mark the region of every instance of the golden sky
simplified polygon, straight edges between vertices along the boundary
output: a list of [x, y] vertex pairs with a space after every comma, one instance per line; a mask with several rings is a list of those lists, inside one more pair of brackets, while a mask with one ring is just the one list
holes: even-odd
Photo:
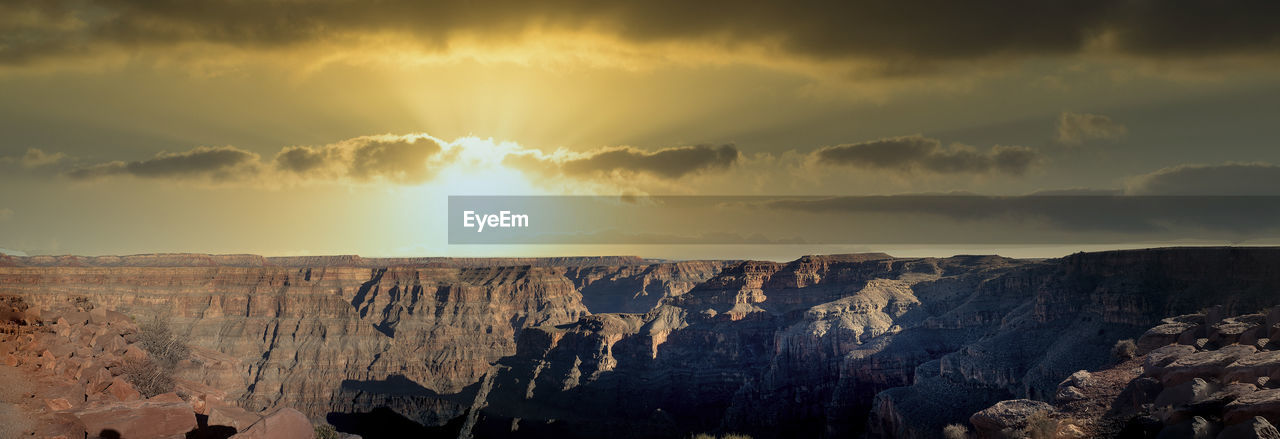
[[[1056, 192], [1140, 195], [1280, 195], [1279, 97], [1280, 5], [1270, 1], [879, 2], [471, 1], [17, 0], [0, 5], [0, 247], [35, 254], [116, 254], [173, 251], [270, 254], [457, 255], [612, 254], [785, 257], [807, 249], [661, 248], [606, 246], [450, 246], [445, 243], [442, 211], [447, 195], [583, 194], [734, 195], [889, 195], [955, 192], [996, 196]], [[978, 245], [969, 250], [1037, 254], [1072, 250], [1068, 247], [1035, 250]], [[964, 251], [964, 247], [903, 247], [905, 252]]]

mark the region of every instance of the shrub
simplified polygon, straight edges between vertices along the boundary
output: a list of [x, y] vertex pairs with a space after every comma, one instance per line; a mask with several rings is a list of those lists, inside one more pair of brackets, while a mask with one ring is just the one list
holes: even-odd
[[122, 367], [122, 374], [125, 380], [132, 384], [137, 391], [147, 398], [161, 394], [173, 391], [175, 384], [170, 370], [149, 359], [139, 360], [129, 360]]
[[314, 426], [315, 439], [339, 439], [340, 435], [333, 426], [326, 424], [318, 424]]
[[141, 324], [138, 339], [140, 346], [149, 353], [152, 359], [161, 366], [170, 369], [174, 368], [178, 362], [189, 357], [190, 349], [177, 335], [173, 333], [167, 320], [157, 317]]
[[951, 424], [943, 428], [943, 437], [946, 439], [966, 439], [968, 436], [968, 430], [965, 426], [958, 424]]
[[1057, 432], [1058, 422], [1050, 416], [1050, 413], [1046, 411], [1039, 411], [1028, 417], [1028, 423], [1026, 429], [1026, 437], [1033, 439], [1052, 439], [1056, 437]]
[[130, 360], [123, 365], [123, 377], [131, 384], [146, 398], [173, 391], [175, 386], [173, 372], [179, 362], [189, 357], [190, 349], [170, 328], [168, 321], [157, 317], [147, 321], [139, 325], [138, 344], [149, 354], [148, 358], [141, 360]]
[[1124, 339], [1116, 342], [1112, 349], [1112, 356], [1118, 361], [1124, 361], [1133, 358], [1136, 354], [1137, 348], [1133, 339]]

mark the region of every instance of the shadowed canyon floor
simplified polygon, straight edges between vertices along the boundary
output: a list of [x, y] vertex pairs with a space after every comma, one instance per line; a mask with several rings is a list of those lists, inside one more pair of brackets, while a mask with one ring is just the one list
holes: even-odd
[[810, 256], [784, 263], [752, 261], [655, 261], [632, 258], [481, 259], [320, 257], [269, 258], [247, 255], [150, 255], [123, 257], [0, 257], [0, 294], [20, 297], [33, 307], [53, 308], [74, 300], [137, 317], [165, 315], [201, 358], [201, 366], [181, 369], [180, 379], [226, 393], [224, 398], [252, 412], [292, 406], [311, 418], [369, 438], [396, 436], [392, 430], [436, 437], [679, 437], [702, 432], [745, 432], [757, 437], [937, 437], [947, 424], [968, 422], [973, 414], [1006, 399], [1054, 400], [1061, 382], [1074, 372], [1111, 367], [1111, 347], [1120, 339], [1137, 338], [1164, 319], [1219, 305], [1224, 315], [1246, 314], [1280, 303], [1280, 248], [1173, 248], [1078, 254], [1051, 260], [1018, 260], [993, 256], [898, 258], [880, 254]]

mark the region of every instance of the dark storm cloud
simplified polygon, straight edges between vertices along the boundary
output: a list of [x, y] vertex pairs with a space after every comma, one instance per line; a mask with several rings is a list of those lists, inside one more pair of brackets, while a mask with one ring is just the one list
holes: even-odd
[[1126, 183], [1126, 194], [1137, 195], [1225, 195], [1248, 196], [1280, 196], [1280, 166], [1263, 163], [1228, 163], [1220, 165], [1183, 165], [1161, 169], [1151, 173], [1130, 178]]
[[646, 174], [667, 179], [675, 179], [705, 171], [727, 169], [736, 163], [740, 154], [734, 145], [697, 145], [681, 147], [666, 148], [650, 152], [629, 147], [607, 148], [589, 153], [583, 157], [559, 161], [528, 154], [509, 155], [503, 162], [521, 169], [553, 174], [558, 173], [574, 177], [588, 177], [618, 173], [631, 173]]
[[691, 2], [670, 0], [607, 2], [580, 0], [521, 1], [515, 0], [418, 2], [409, 0], [256, 2], [233, 0], [105, 0], [87, 3], [69, 0], [27, 1], [0, 4], [0, 16], [18, 17], [0, 22], [0, 61], [17, 65], [47, 56], [87, 54], [104, 45], [137, 48], [165, 46], [187, 42], [209, 42], [247, 48], [277, 48], [316, 42], [350, 40], [371, 34], [402, 33], [415, 37], [425, 48], [446, 50], [450, 36], [467, 33], [513, 38], [532, 30], [583, 30], [613, 34], [629, 42], [701, 41], [724, 45], [776, 42], [784, 52], [816, 59], [870, 59], [884, 61], [887, 72], [909, 72], [939, 60], [1072, 54], [1101, 39], [1122, 53], [1164, 57], [1266, 52], [1273, 55], [1280, 46], [1280, 3], [1268, 0], [1218, 1], [1085, 0], [1071, 1], [986, 0], [966, 2], [931, 0], [900, 2], [858, 0], [841, 2], [773, 0], [747, 3], [724, 0]]
[[819, 164], [849, 166], [874, 169], [945, 174], [970, 173], [974, 174], [995, 173], [1018, 175], [1025, 173], [1037, 160], [1039, 155], [1035, 150], [1020, 146], [994, 146], [987, 151], [961, 146], [944, 148], [938, 140], [917, 135], [883, 139], [853, 144], [823, 147], [812, 153]]
[[150, 159], [130, 162], [114, 161], [75, 168], [66, 172], [66, 176], [79, 180], [86, 180], [121, 175], [129, 175], [146, 178], [180, 178], [203, 177], [221, 180], [254, 175], [257, 171], [258, 154], [228, 146], [221, 147], [198, 147], [189, 151], [177, 153], [162, 152]]

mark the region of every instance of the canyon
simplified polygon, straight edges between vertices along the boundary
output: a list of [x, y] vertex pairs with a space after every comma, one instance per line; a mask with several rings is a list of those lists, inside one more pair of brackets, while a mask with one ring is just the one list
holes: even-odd
[[34, 307], [53, 308], [77, 300], [141, 319], [163, 315], [189, 343], [202, 366], [183, 369], [179, 378], [225, 392], [225, 399], [253, 412], [291, 406], [310, 418], [368, 438], [395, 437], [392, 428], [432, 437], [682, 437], [701, 432], [742, 432], [757, 437], [937, 437], [945, 425], [961, 422], [1003, 400], [1053, 400], [1063, 380], [1076, 371], [1108, 367], [1116, 340], [1139, 337], [1167, 317], [1195, 313], [1214, 306], [1226, 315], [1250, 313], [1280, 303], [1280, 248], [1167, 248], [1075, 254], [1055, 259], [1013, 259], [996, 256], [897, 258], [883, 254], [817, 255], [789, 261], [665, 261], [626, 257], [536, 258], [364, 258], [357, 256], [283, 257], [179, 254], [95, 257], [0, 256], [0, 295], [18, 296]]

